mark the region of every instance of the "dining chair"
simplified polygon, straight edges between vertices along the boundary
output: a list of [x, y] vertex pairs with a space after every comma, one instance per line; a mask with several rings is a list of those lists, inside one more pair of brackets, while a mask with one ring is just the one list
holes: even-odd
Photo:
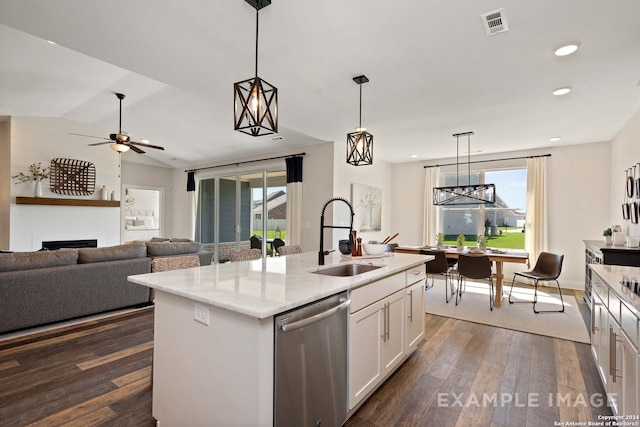
[[[509, 295], [509, 304], [525, 302], [527, 303], [532, 302], [534, 313], [547, 312], [564, 312], [564, 303], [560, 286], [557, 280], [561, 273], [564, 255], [545, 252], [541, 252], [537, 260], [533, 270], [522, 272], [515, 272], [513, 278]], [[536, 310], [536, 306], [538, 297], [538, 282], [555, 281], [557, 286], [562, 306], [561, 310]], [[534, 296], [533, 301], [512, 301], [511, 298], [514, 284], [516, 277], [520, 277], [533, 280], [534, 292]]]
[[[250, 238], [250, 248], [253, 249], [258, 249], [262, 252], [262, 236], [258, 235], [252, 235]], [[268, 248], [267, 249], [267, 255], [271, 256], [272, 254], [272, 250]]]
[[[434, 259], [425, 263], [425, 268], [427, 276], [425, 287], [425, 289], [433, 288], [436, 275], [443, 276], [445, 281], [445, 299], [447, 304], [450, 301], [452, 297], [457, 291], [452, 276], [452, 271], [450, 265], [449, 265], [444, 251], [440, 250], [423, 250], [425, 249], [419, 251], [420, 254], [434, 256]], [[429, 276], [431, 279], [431, 284], [429, 284]]]
[[286, 245], [278, 248], [278, 254], [282, 256], [292, 254], [297, 254], [302, 253], [302, 249], [300, 245], [294, 245], [286, 246]]
[[461, 299], [463, 293], [462, 289], [466, 289], [466, 279], [480, 280], [483, 279], [488, 281], [489, 287], [489, 303], [490, 309], [492, 312], [495, 298], [492, 269], [492, 263], [487, 255], [483, 255], [459, 254], [458, 259], [458, 292], [456, 292], [456, 306], [458, 302], [458, 295]]
[[242, 249], [228, 252], [228, 257], [231, 262], [235, 262], [249, 260], [254, 260], [262, 258], [262, 253], [260, 249], [254, 248], [248, 249]]
[[279, 254], [279, 248], [285, 245], [285, 242], [280, 238], [274, 238], [272, 243], [271, 244], [273, 255]]

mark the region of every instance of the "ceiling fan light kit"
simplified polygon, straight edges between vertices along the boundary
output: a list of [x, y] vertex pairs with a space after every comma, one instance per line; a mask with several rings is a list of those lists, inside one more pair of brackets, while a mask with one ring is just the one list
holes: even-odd
[[347, 163], [357, 166], [366, 165], [371, 165], [373, 162], [373, 135], [365, 130], [362, 126], [361, 120], [362, 114], [362, 84], [369, 82], [369, 80], [364, 74], [353, 78], [354, 82], [358, 84], [360, 93], [359, 125], [356, 131], [351, 133], [347, 134]]
[[[457, 146], [456, 163], [456, 186], [433, 187], [433, 205], [446, 206], [459, 206], [480, 205], [495, 204], [495, 184], [471, 184], [470, 163], [470, 136], [474, 134], [472, 131], [463, 133], [453, 134], [456, 139]], [[468, 145], [467, 151], [468, 155], [468, 172], [467, 185], [460, 185], [459, 180], [459, 140], [461, 136], [466, 136]]]
[[255, 59], [255, 77], [238, 82], [234, 84], [234, 130], [253, 136], [262, 136], [277, 133], [278, 129], [278, 111], [277, 88], [264, 80], [258, 77], [258, 36], [259, 10], [271, 4], [271, 0], [244, 0], [256, 9], [256, 36]]

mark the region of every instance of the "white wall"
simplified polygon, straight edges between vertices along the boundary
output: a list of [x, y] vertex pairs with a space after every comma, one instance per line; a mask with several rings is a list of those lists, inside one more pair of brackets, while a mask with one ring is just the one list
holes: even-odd
[[[362, 237], [364, 243], [372, 240], [381, 241], [386, 237], [398, 231], [391, 226], [392, 208], [391, 165], [377, 157], [374, 150], [373, 157], [373, 165], [355, 166], [346, 163], [346, 155], [345, 142], [334, 143], [334, 173], [333, 196], [346, 198], [353, 206], [354, 202], [351, 198], [351, 184], [355, 183], [380, 188], [382, 193], [381, 231], [362, 232], [356, 229], [358, 237]], [[332, 212], [334, 225], [349, 225], [349, 216], [340, 204], [333, 203]], [[348, 239], [348, 231], [339, 229], [334, 231], [332, 247], [337, 250], [339, 240]], [[393, 242], [398, 242], [402, 237], [401, 233]], [[328, 233], [325, 239], [330, 242]], [[324, 244], [330, 248], [331, 244]]]
[[[548, 159], [548, 185], [549, 251], [565, 254], [561, 283], [563, 287], [582, 289], [584, 285], [584, 250], [583, 239], [602, 239], [602, 230], [609, 226], [609, 208], [611, 201], [609, 190], [610, 164], [610, 144], [606, 142], [595, 143], [536, 150], [504, 153], [490, 156], [475, 156], [472, 160], [536, 155], [549, 153], [553, 155]], [[423, 216], [425, 201], [424, 190], [425, 164], [448, 163], [456, 159], [441, 159], [434, 162], [416, 162], [391, 165], [391, 207], [391, 228], [400, 232], [398, 243], [408, 245], [421, 245], [423, 232]], [[509, 273], [523, 268], [515, 265], [505, 265], [506, 277], [510, 277]]]
[[611, 198], [609, 218], [608, 224], [619, 224], [623, 226], [630, 236], [636, 237], [640, 237], [640, 224], [632, 224], [630, 220], [623, 220], [621, 206], [623, 200], [625, 185], [625, 170], [640, 163], [640, 108], [629, 120], [612, 141], [611, 146], [611, 175], [610, 188]]
[[[98, 130], [88, 125], [63, 119], [30, 117], [11, 117], [11, 176], [27, 171], [30, 164], [40, 162], [46, 167], [53, 158], [68, 158], [92, 162], [96, 169], [96, 192], [90, 196], [70, 196], [52, 193], [49, 189], [49, 180], [43, 182], [43, 197], [79, 199], [100, 199], [100, 187], [105, 185], [109, 192], [116, 191], [116, 200], [120, 200], [119, 155], [107, 146], [87, 147], [88, 140], [68, 134], [72, 132], [93, 135], [101, 135]], [[14, 251], [27, 251], [41, 249], [41, 241], [77, 239], [98, 239], [98, 246], [107, 246], [119, 244], [120, 209], [105, 207], [21, 205], [15, 205], [15, 196], [34, 197], [34, 183], [22, 183], [11, 187], [10, 226], [10, 249]]]

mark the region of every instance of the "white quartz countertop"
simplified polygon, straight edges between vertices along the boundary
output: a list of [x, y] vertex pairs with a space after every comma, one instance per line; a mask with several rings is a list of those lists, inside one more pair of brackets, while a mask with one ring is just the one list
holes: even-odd
[[[253, 317], [263, 319], [334, 294], [359, 287], [393, 274], [417, 267], [424, 269], [424, 263], [434, 257], [422, 255], [392, 253], [388, 256], [376, 258], [361, 258], [347, 259], [336, 253], [325, 256], [325, 266], [318, 266], [318, 252], [307, 252], [305, 253], [257, 260], [212, 265], [171, 271], [129, 276], [128, 281], [179, 296]], [[337, 264], [353, 262], [378, 265], [382, 268], [350, 277], [335, 277], [312, 272]]]
[[640, 317], [640, 297], [627, 288], [622, 282], [640, 282], [640, 267], [610, 265], [590, 264], [590, 267], [601, 279], [605, 281], [611, 290], [615, 293], [617, 297], [627, 305], [627, 307], [633, 311], [637, 317]]

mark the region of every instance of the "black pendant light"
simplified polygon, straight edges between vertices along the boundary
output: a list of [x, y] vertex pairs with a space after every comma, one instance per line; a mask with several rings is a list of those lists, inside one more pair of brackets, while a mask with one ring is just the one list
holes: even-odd
[[259, 10], [271, 4], [271, 0], [244, 0], [256, 9], [256, 37], [255, 60], [255, 77], [234, 84], [234, 129], [252, 136], [262, 136], [277, 133], [278, 129], [277, 96], [277, 88], [258, 77], [258, 22]]
[[362, 112], [362, 84], [369, 82], [369, 80], [364, 74], [353, 78], [354, 82], [360, 86], [360, 101], [359, 126], [355, 132], [347, 134], [347, 163], [357, 166], [364, 165], [371, 165], [373, 162], [372, 152], [373, 148], [373, 135], [366, 131], [366, 129], [362, 128], [361, 120]]
[[[437, 187], [433, 188], [433, 205], [448, 206], [455, 206], [478, 205], [495, 204], [495, 184], [471, 184], [470, 163], [470, 136], [474, 134], [472, 131], [463, 133], [453, 134], [456, 139], [457, 146], [456, 161], [456, 186]], [[461, 185], [459, 181], [459, 138], [467, 136], [468, 166], [468, 170], [467, 185]]]

